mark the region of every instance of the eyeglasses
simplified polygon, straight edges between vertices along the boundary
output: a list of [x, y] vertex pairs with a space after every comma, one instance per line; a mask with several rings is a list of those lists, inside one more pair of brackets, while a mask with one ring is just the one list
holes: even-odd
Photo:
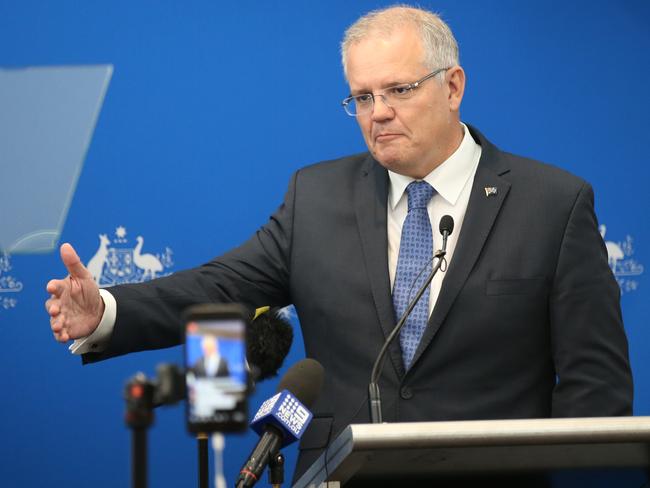
[[347, 97], [342, 101], [342, 105], [347, 114], [351, 116], [363, 115], [372, 112], [377, 97], [381, 98], [386, 106], [394, 108], [404, 101], [410, 99], [414, 94], [416, 90], [423, 82], [450, 68], [441, 68], [430, 73], [419, 80], [412, 83], [397, 85], [383, 89], [375, 94], [371, 93], [366, 93]]

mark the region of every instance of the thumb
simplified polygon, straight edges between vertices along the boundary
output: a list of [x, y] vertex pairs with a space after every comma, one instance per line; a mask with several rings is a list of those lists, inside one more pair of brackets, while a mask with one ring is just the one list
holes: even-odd
[[83, 264], [73, 247], [68, 243], [64, 243], [60, 249], [61, 258], [69, 273], [73, 278], [83, 279], [92, 278], [91, 274]]

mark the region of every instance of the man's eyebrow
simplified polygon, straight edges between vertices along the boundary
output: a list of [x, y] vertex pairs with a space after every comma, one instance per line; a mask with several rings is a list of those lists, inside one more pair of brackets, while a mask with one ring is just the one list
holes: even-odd
[[[406, 85], [412, 83], [412, 82], [400, 80], [392, 80], [381, 84], [381, 88], [377, 91], [393, 87], [400, 85]], [[371, 93], [373, 92], [368, 88], [361, 88], [363, 89], [358, 89], [350, 91], [350, 96], [354, 96]]]
[[350, 96], [354, 96], [371, 93], [371, 90], [364, 88], [363, 89], [359, 89], [353, 90], [350, 91]]

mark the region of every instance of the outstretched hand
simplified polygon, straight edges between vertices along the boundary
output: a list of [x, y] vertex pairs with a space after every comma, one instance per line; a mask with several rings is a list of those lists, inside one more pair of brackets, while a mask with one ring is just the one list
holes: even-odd
[[45, 303], [46, 309], [50, 316], [50, 322], [52, 331], [56, 340], [60, 342], [65, 342], [90, 335], [98, 326], [104, 312], [104, 303], [99, 293], [99, 288], [92, 275], [83, 264], [73, 247], [66, 242], [60, 249], [61, 258], [68, 271], [69, 275], [61, 280], [52, 280], [48, 282], [46, 289], [51, 296]]

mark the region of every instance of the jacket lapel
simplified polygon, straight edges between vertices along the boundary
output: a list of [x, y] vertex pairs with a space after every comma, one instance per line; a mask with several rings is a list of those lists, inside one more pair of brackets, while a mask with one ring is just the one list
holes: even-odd
[[[355, 196], [355, 212], [363, 249], [366, 267], [373, 297], [384, 338], [385, 340], [395, 326], [395, 321], [391, 295], [388, 264], [387, 221], [388, 175], [386, 170], [377, 163], [369, 156], [366, 161]], [[399, 377], [405, 375], [401, 357], [401, 352], [398, 341], [393, 341], [389, 348], [388, 353]]]
[[[481, 158], [475, 176], [461, 231], [452, 260], [446, 275], [434, 309], [412, 362], [413, 367], [429, 345], [444, 321], [457, 296], [467, 279], [483, 247], [510, 188], [510, 183], [501, 176], [510, 170], [505, 166], [497, 148], [487, 141], [478, 131], [470, 126], [470, 131], [482, 148]], [[497, 188], [497, 193], [488, 195], [485, 188]]]

